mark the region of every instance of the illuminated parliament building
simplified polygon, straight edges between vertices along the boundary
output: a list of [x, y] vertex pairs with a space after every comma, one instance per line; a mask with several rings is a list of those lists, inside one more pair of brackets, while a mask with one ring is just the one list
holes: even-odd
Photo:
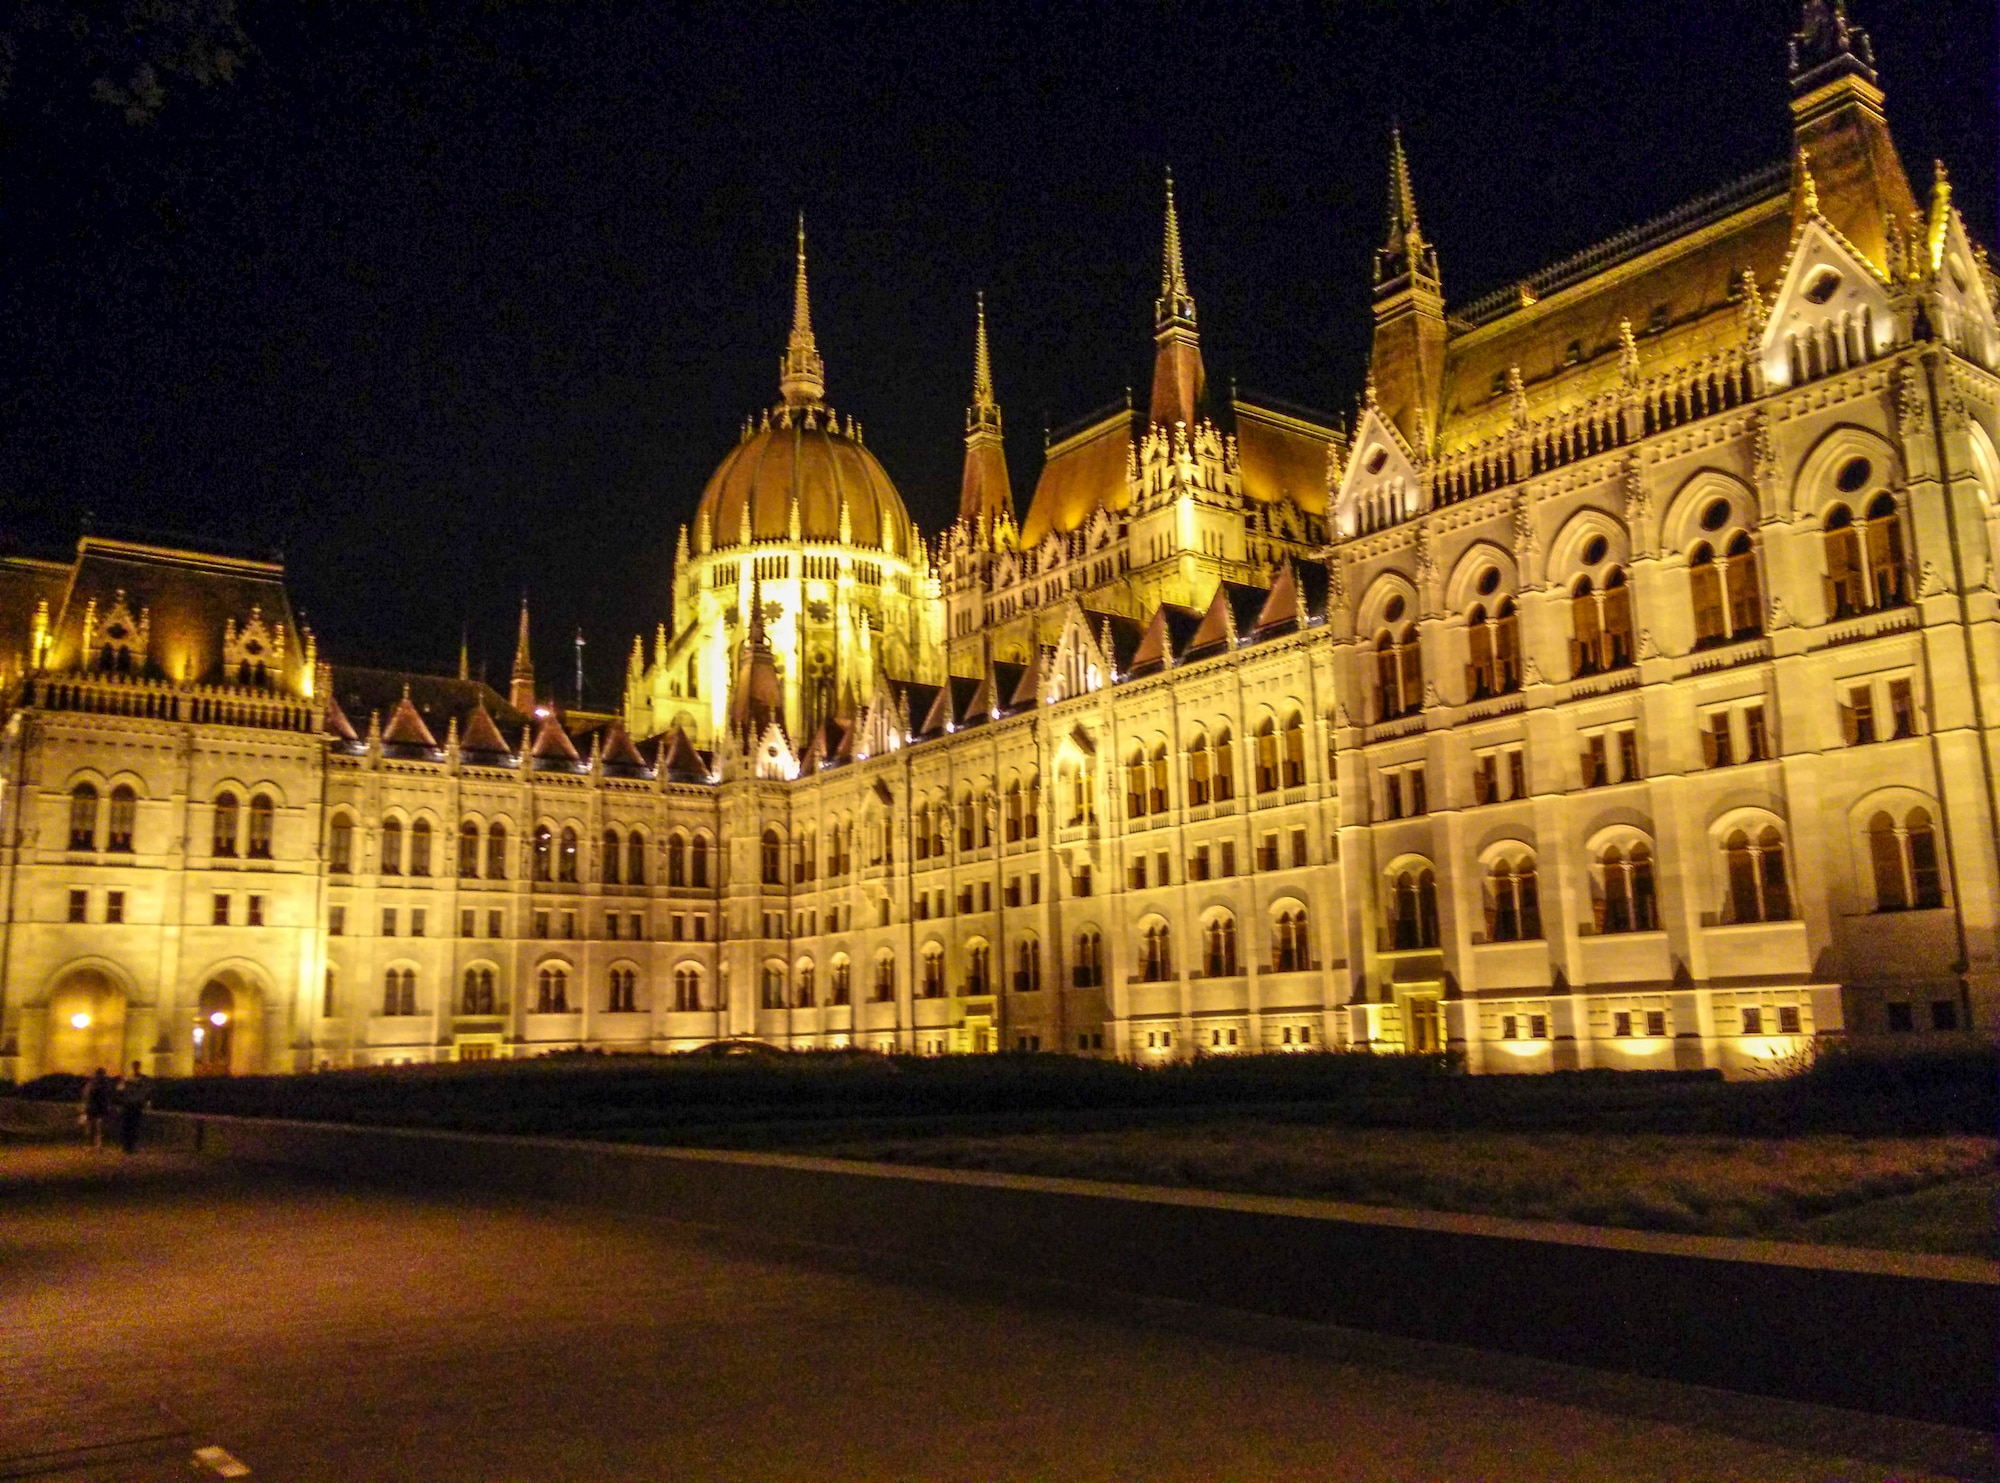
[[1893, 145], [1870, 42], [1837, 0], [1808, 0], [1788, 59], [1795, 147], [1768, 167], [1480, 299], [1450, 298], [1399, 137], [1391, 141], [1386, 231], [1372, 261], [1372, 363], [1350, 422], [1218, 389], [1207, 371], [1169, 183], [1151, 389], [1052, 437], [1024, 510], [1011, 489], [981, 307], [956, 523], [921, 533], [815, 348], [802, 235], [777, 399], [744, 421], [678, 538], [670, 614], [633, 644], [619, 711], [591, 716], [549, 704], [523, 630], [507, 694], [467, 677], [350, 668], [316, 651], [272, 563], [87, 535], [70, 560], [0, 562], [0, 1080], [137, 1061], [163, 1075], [758, 1044], [935, 1054], [1041, 1050], [1141, 1062], [1289, 1050], [1458, 1051], [1473, 1071], [1788, 1065], [1824, 1036], [1926, 1045], [2000, 1025], [2000, 452], [2000, 282], [1955, 209], [1942, 165], [1919, 198]]

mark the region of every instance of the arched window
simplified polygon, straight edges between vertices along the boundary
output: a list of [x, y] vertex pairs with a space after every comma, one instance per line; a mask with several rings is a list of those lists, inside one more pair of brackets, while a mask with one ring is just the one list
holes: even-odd
[[541, 967], [537, 976], [536, 1013], [567, 1013], [568, 970], [564, 965], [552, 964]]
[[699, 1011], [702, 1007], [701, 996], [701, 975], [695, 967], [683, 966], [675, 970], [675, 1009], [679, 1012]]
[[409, 875], [425, 878], [431, 874], [432, 858], [432, 827], [428, 821], [420, 818], [413, 822], [410, 832], [410, 850]]
[[343, 813], [334, 815], [329, 827], [328, 856], [328, 868], [331, 873], [346, 874], [352, 870], [353, 848], [353, 825], [351, 817]]
[[636, 996], [637, 974], [635, 968], [627, 967], [613, 967], [608, 978], [608, 1013], [633, 1013], [637, 1011]]
[[760, 981], [760, 1006], [765, 1009], [781, 1009], [787, 1007], [785, 973], [783, 965], [774, 963], [766, 963], [761, 970]]
[[975, 846], [975, 805], [970, 788], [961, 789], [957, 809], [957, 848], [963, 852], [972, 850]]
[[1076, 936], [1072, 980], [1075, 987], [1102, 987], [1102, 951], [1100, 934], [1093, 928], [1086, 928]]
[[1730, 922], [1745, 923], [1790, 920], [1791, 910], [1783, 840], [1776, 828], [1766, 826], [1754, 840], [1745, 830], [1736, 830], [1727, 839], [1724, 847], [1728, 878], [1728, 906]]
[[466, 968], [463, 976], [461, 1000], [461, 1013], [467, 1015], [490, 1015], [496, 1012], [495, 978], [492, 968], [475, 966]]
[[642, 833], [636, 829], [627, 837], [625, 879], [627, 884], [637, 886], [646, 884], [646, 860], [645, 839]]
[[1146, 802], [1148, 773], [1143, 749], [1135, 745], [1127, 758], [1125, 766], [1126, 782], [1126, 812], [1128, 818], [1143, 818], [1147, 811]]
[[1311, 966], [1307, 912], [1303, 907], [1282, 908], [1274, 918], [1272, 969], [1276, 972], [1304, 971]]
[[578, 879], [578, 837], [574, 828], [566, 826], [562, 832], [560, 843], [559, 880], [565, 883], [575, 883]]
[[130, 853], [134, 850], [137, 792], [128, 784], [119, 784], [113, 788], [110, 795], [106, 847], [111, 852]]
[[1275, 723], [1267, 716], [1258, 725], [1254, 734], [1254, 777], [1255, 791], [1259, 794], [1271, 793], [1279, 786], [1279, 755]]
[[1903, 605], [1909, 601], [1910, 584], [1901, 524], [1894, 497], [1884, 492], [1868, 505], [1865, 526], [1867, 569], [1871, 601], [1876, 608], [1884, 608]]
[[1214, 740], [1213, 800], [1218, 803], [1229, 801], [1234, 797], [1233, 748], [1232, 735], [1227, 725], [1218, 727]]
[[968, 946], [968, 965], [966, 993], [974, 996], [987, 994], [992, 991], [990, 967], [990, 946], [984, 942], [976, 941]]
[[1439, 929], [1436, 884], [1433, 871], [1427, 867], [1400, 872], [1392, 887], [1392, 938], [1395, 950], [1406, 950], [1436, 948], [1439, 940]]
[[829, 992], [829, 1003], [836, 1006], [849, 1005], [851, 997], [851, 963], [843, 956], [835, 958], [831, 968]]
[[815, 967], [809, 959], [798, 964], [795, 970], [795, 1004], [801, 1008], [813, 1008], [816, 1003]]
[[1829, 614], [1836, 619], [1851, 616], [1866, 609], [1869, 604], [1860, 536], [1855, 526], [1851, 510], [1844, 504], [1837, 504], [1827, 512], [1823, 522], [1827, 577], [1827, 598]]
[[934, 858], [942, 858], [945, 853], [945, 838], [949, 823], [949, 806], [947, 800], [941, 796], [935, 802], [930, 814], [931, 828], [931, 853]]
[[873, 990], [873, 996], [876, 1002], [892, 1002], [896, 995], [896, 970], [894, 956], [885, 951], [876, 957]]
[[1490, 617], [1483, 605], [1475, 605], [1469, 614], [1467, 627], [1470, 658], [1468, 669], [1467, 693], [1474, 700], [1518, 690], [1520, 676], [1518, 618], [1513, 598], [1504, 598]]
[[274, 812], [273, 800], [268, 794], [258, 793], [251, 798], [248, 811], [247, 858], [269, 860], [272, 856], [272, 843]]
[[669, 838], [667, 858], [668, 882], [669, 887], [683, 887], [687, 882], [687, 843], [684, 836], [676, 834]]
[[1598, 860], [1602, 888], [1595, 904], [1598, 931], [1604, 934], [1656, 930], [1658, 925], [1652, 860], [1649, 848], [1643, 844], [1633, 844], [1628, 850], [1615, 845], [1606, 848]]
[[212, 829], [212, 854], [218, 858], [236, 858], [238, 851], [239, 803], [233, 793], [222, 793], [215, 801]]
[[915, 836], [913, 846], [914, 855], [918, 859], [930, 858], [931, 807], [928, 800], [917, 805], [914, 820], [914, 830]]
[[398, 875], [402, 873], [403, 839], [403, 829], [400, 820], [389, 818], [382, 822], [380, 840], [380, 873], [384, 875]]
[[493, 880], [505, 880], [509, 874], [508, 845], [508, 832], [504, 823], [496, 822], [489, 827], [487, 841], [486, 878]]
[[402, 1016], [413, 1015], [416, 1011], [415, 994], [415, 973], [413, 969], [392, 967], [386, 970], [384, 977], [384, 999], [382, 1013], [386, 1016]]
[[1005, 790], [1005, 812], [1004, 835], [1005, 841], [1010, 843], [1020, 841], [1023, 836], [1023, 803], [1019, 779], [1010, 779]]
[[1302, 713], [1294, 712], [1286, 723], [1283, 739], [1283, 783], [1288, 788], [1303, 786], [1305, 779], [1305, 728]]
[[1039, 939], [1029, 936], [1021, 939], [1017, 944], [1013, 985], [1015, 992], [1036, 992], [1041, 986], [1041, 963]]
[[1167, 811], [1169, 794], [1169, 764], [1167, 750], [1164, 742], [1154, 745], [1151, 755], [1150, 784], [1148, 795], [1149, 810], [1154, 814], [1161, 814]]
[[1192, 808], [1209, 804], [1211, 795], [1211, 760], [1206, 734], [1198, 732], [1190, 743], [1188, 751], [1188, 803]]
[[1169, 930], [1166, 922], [1155, 919], [1143, 929], [1142, 940], [1141, 980], [1148, 982], [1161, 982], [1172, 978], [1171, 946]]
[[944, 992], [944, 963], [942, 947], [932, 942], [924, 948], [921, 961], [921, 995], [926, 998], [942, 997]]
[[479, 826], [473, 819], [462, 820], [459, 832], [458, 855], [456, 869], [457, 876], [462, 879], [475, 879], [478, 874], [481, 843]]
[[603, 832], [601, 843], [603, 882], [607, 884], [620, 884], [623, 842], [616, 829], [607, 828]]
[[1747, 532], [1739, 531], [1730, 536], [1720, 559], [1706, 542], [1696, 545], [1689, 558], [1697, 646], [1712, 645], [1761, 634], [1763, 626], [1761, 589], [1757, 572], [1754, 544]]
[[1376, 639], [1377, 693], [1378, 720], [1387, 720], [1414, 713], [1422, 706], [1423, 679], [1420, 644], [1415, 624], [1406, 624], [1399, 630], [1384, 628]]
[[553, 877], [553, 834], [546, 824], [536, 826], [533, 836], [533, 879], [538, 882], [550, 882]]
[[705, 835], [696, 835], [690, 845], [690, 884], [698, 888], [705, 888], [709, 883], [709, 842]]
[[1535, 863], [1532, 857], [1525, 856], [1497, 861], [1490, 870], [1488, 880], [1487, 923], [1489, 940], [1498, 942], [1539, 939], [1542, 933]]
[[1234, 977], [1238, 973], [1236, 924], [1232, 916], [1224, 913], [1211, 918], [1204, 926], [1204, 972], [1207, 977]]
[[762, 883], [768, 885], [782, 884], [782, 843], [776, 831], [768, 828], [762, 835], [760, 855]]
[[1878, 910], [1928, 909], [1943, 906], [1942, 881], [1932, 820], [1926, 808], [1914, 807], [1900, 824], [1888, 811], [1876, 813], [1869, 829]]
[[1601, 589], [1588, 576], [1579, 579], [1571, 595], [1572, 637], [1572, 668], [1574, 675], [1589, 675], [1626, 666], [1633, 661], [1634, 647], [1630, 592], [1624, 571], [1614, 566], [1604, 576]]
[[1039, 837], [1039, 821], [1041, 802], [1041, 790], [1038, 773], [1031, 773], [1028, 780], [1024, 816], [1024, 837], [1032, 839]]
[[[87, 851], [96, 849], [96, 837], [99, 808], [99, 793], [93, 784], [86, 782], [75, 785], [70, 796], [68, 849], [75, 851]], [[233, 854], [233, 830], [231, 838]]]

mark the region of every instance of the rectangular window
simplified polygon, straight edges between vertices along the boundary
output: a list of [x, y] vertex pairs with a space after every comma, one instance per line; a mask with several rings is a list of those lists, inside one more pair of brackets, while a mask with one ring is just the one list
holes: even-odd
[[1931, 1015], [1932, 1029], [1938, 1031], [1952, 1031], [1957, 1029], [1957, 1006], [1954, 1001], [1946, 999], [1931, 1001]]
[[547, 939], [550, 934], [550, 913], [545, 910], [536, 910], [533, 915], [533, 937], [540, 939]]
[[1386, 818], [1393, 820], [1403, 818], [1402, 788], [1400, 775], [1393, 773], [1385, 773], [1383, 778], [1384, 788], [1384, 810]]
[[1613, 1013], [1613, 1036], [1621, 1038], [1626, 1038], [1632, 1036], [1632, 1017], [1630, 1011], [1618, 1011]]
[[427, 928], [427, 911], [423, 908], [416, 908], [411, 910], [410, 919], [410, 936], [415, 937], [425, 937]]
[[1274, 833], [1266, 833], [1262, 837], [1255, 855], [1255, 866], [1260, 871], [1269, 871], [1277, 869], [1279, 864], [1278, 851], [1278, 836]]
[[1801, 1018], [1799, 1009], [1794, 1006], [1786, 1006], [1778, 1008], [1778, 1029], [1780, 1034], [1795, 1035], [1801, 1033]]
[[1004, 896], [1004, 903], [1009, 908], [1018, 908], [1022, 903], [1020, 878], [1016, 875], [1007, 879]]
[[1620, 770], [1620, 781], [1636, 781], [1641, 775], [1637, 742], [1635, 729], [1625, 728], [1617, 732]]
[[344, 905], [334, 905], [329, 908], [328, 925], [329, 935], [337, 937], [345, 935], [345, 923], [346, 911]]
[[1906, 1033], [1914, 1030], [1913, 1005], [1905, 1000], [1885, 1003], [1886, 1027], [1892, 1033]]
[[1515, 799], [1525, 797], [1528, 791], [1525, 774], [1525, 763], [1523, 750], [1516, 748], [1507, 752], [1509, 776], [1509, 797]]
[[1845, 704], [1842, 709], [1843, 731], [1846, 742], [1850, 745], [1870, 744], [1877, 739], [1875, 725], [1872, 685], [1849, 687]]
[[226, 926], [230, 924], [230, 898], [227, 894], [217, 893], [212, 898], [212, 913], [211, 920], [213, 925]]
[[685, 939], [685, 917], [679, 913], [670, 917], [669, 940], [677, 942]]
[[1733, 764], [1732, 734], [1729, 712], [1724, 711], [1713, 713], [1708, 719], [1708, 725], [1702, 733], [1705, 764], [1710, 767], [1726, 767]]
[[628, 938], [633, 941], [642, 941], [646, 939], [645, 920], [644, 915], [639, 913], [630, 914], [628, 922]]
[[1772, 753], [1766, 720], [1765, 709], [1761, 704], [1745, 707], [1744, 716], [1746, 739], [1746, 761], [1757, 761], [1770, 760]]
[[1645, 1017], [1646, 1025], [1646, 1034], [1653, 1038], [1663, 1038], [1666, 1032], [1665, 1027], [1665, 1012], [1661, 1010], [1648, 1010]]
[[1529, 1038], [1536, 1040], [1542, 1040], [1547, 1038], [1547, 1019], [1545, 1015], [1538, 1014], [1529, 1016], [1530, 1026]]
[[1473, 780], [1473, 795], [1475, 804], [1482, 805], [1496, 801], [1499, 797], [1498, 759], [1495, 753], [1486, 753], [1476, 759]]
[[1134, 857], [1128, 867], [1128, 889], [1135, 890], [1148, 889], [1148, 866], [1147, 857], [1142, 854]]
[[577, 934], [576, 929], [576, 915], [574, 911], [565, 911], [562, 915], [562, 936], [564, 940], [574, 940]]
[[1587, 746], [1582, 758], [1582, 774], [1584, 787], [1589, 788], [1600, 786], [1610, 782], [1606, 738], [1600, 733], [1587, 738]]
[[1412, 817], [1427, 814], [1427, 779], [1426, 770], [1422, 765], [1411, 769], [1409, 776], [1409, 794], [1410, 812]]
[[928, 920], [930, 915], [928, 893], [919, 893], [915, 902], [914, 913], [916, 920]]
[[1514, 1040], [1518, 1038], [1518, 1020], [1516, 1016], [1510, 1014], [1501, 1016], [1501, 1039], [1506, 1040]]
[[487, 912], [487, 937], [493, 939], [501, 938], [504, 934], [502, 913], [498, 909]]
[[381, 914], [381, 924], [380, 935], [384, 937], [393, 937], [397, 935], [397, 913], [395, 908], [383, 908]]
[[1291, 863], [1293, 867], [1304, 867], [1309, 863], [1307, 830], [1301, 828], [1296, 828], [1290, 831], [1291, 847]]
[[707, 925], [708, 919], [705, 914], [698, 914], [692, 918], [693, 940], [697, 942], [707, 941]]
[[121, 890], [107, 891], [106, 902], [105, 921], [110, 924], [119, 924], [125, 921], [125, 893]]
[[620, 917], [615, 913], [607, 913], [604, 920], [604, 935], [607, 940], [614, 941], [618, 940], [620, 936]]
[[1167, 852], [1161, 851], [1156, 854], [1154, 860], [1156, 884], [1163, 887], [1171, 884], [1170, 856]]
[[1209, 845], [1198, 846], [1192, 859], [1190, 872], [1191, 878], [1197, 881], [1207, 881], [1211, 875], [1211, 854]]
[[460, 913], [459, 934], [461, 938], [472, 938], [476, 937], [477, 915], [475, 909], [462, 909]]
[[1912, 684], [1909, 679], [1893, 679], [1888, 684], [1893, 737], [1902, 738], [1914, 735], [1916, 730], [1916, 722]]
[[979, 884], [980, 911], [987, 912], [992, 911], [992, 882], [984, 881]]
[[1041, 900], [1040, 883], [1039, 873], [1030, 875], [1029, 879], [1030, 901], [1031, 905], [1039, 904]]
[[[247, 924], [251, 926], [264, 926], [265, 897], [260, 894], [250, 894], [247, 898]], [[421, 912], [416, 915], [421, 919]]]
[[[73, 889], [68, 892], [67, 920], [72, 923], [82, 923], [88, 921], [88, 891], [80, 889]], [[226, 925], [226, 912], [222, 923]], [[227, 901], [223, 896], [217, 900]]]
[[1761, 1008], [1752, 1006], [1741, 1009], [1742, 1033], [1746, 1035], [1757, 1035], [1762, 1033], [1763, 1025]]
[[1220, 875], [1225, 878], [1233, 877], [1236, 873], [1235, 841], [1222, 841], [1220, 848]]
[[1092, 876], [1090, 864], [1080, 864], [1073, 875], [1073, 894], [1081, 899], [1092, 896]]

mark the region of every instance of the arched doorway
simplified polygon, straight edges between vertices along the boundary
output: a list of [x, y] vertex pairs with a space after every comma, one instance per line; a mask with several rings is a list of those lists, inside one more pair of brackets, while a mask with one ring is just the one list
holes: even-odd
[[204, 986], [199, 997], [192, 1035], [193, 1047], [193, 1070], [196, 1075], [228, 1075], [232, 1070], [232, 1050], [238, 1036], [236, 996], [229, 986], [219, 980], [213, 980]]
[[124, 1069], [126, 997], [121, 987], [102, 969], [80, 967], [64, 975], [48, 998], [42, 1070], [87, 1075], [100, 1066], [115, 1077]]

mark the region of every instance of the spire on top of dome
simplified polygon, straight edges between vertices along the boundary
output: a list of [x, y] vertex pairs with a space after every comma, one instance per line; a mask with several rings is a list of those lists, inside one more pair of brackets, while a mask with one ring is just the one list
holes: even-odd
[[804, 220], [802, 211], [798, 219], [793, 318], [785, 354], [781, 361], [780, 391], [786, 406], [793, 407], [817, 406], [825, 392], [824, 364], [817, 350], [810, 319]]
[[1165, 184], [1165, 219], [1161, 290], [1156, 303], [1156, 331], [1176, 321], [1183, 321], [1192, 328], [1196, 321], [1196, 306], [1185, 276], [1180, 228], [1173, 192], [1173, 178], [1169, 169]]
[[1156, 302], [1156, 357], [1149, 418], [1154, 425], [1169, 427], [1181, 422], [1191, 428], [1201, 420], [1206, 404], [1206, 382], [1196, 326], [1196, 306], [1184, 270], [1179, 222], [1170, 170], [1166, 179], [1165, 225], [1161, 293]]
[[1013, 511], [1010, 481], [1004, 457], [1001, 410], [994, 393], [982, 293], [978, 297], [973, 396], [966, 415], [966, 449], [962, 477], [959, 519], [977, 528], [988, 528], [1004, 514], [1011, 519]]

